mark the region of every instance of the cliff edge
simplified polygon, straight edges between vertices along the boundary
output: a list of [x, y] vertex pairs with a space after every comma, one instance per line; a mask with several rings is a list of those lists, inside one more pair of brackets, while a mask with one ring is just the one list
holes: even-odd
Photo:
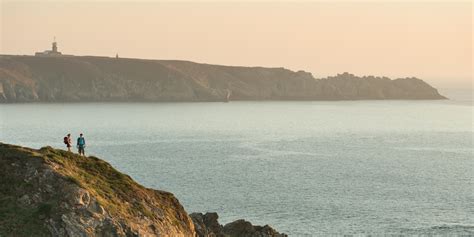
[[364, 100], [407, 99], [411, 100], [426, 99], [447, 99], [427, 83], [417, 78], [404, 78], [392, 80], [388, 78], [368, 76], [360, 77], [347, 73], [339, 74], [333, 77], [315, 79], [310, 73], [302, 71], [296, 72], [282, 68], [243, 67], [202, 64], [187, 61], [165, 60], [152, 60], [83, 56], [71, 56], [49, 57], [0, 55], [0, 103], [33, 102], [156, 102], [174, 101], [178, 102], [244, 100]]
[[98, 237], [118, 237], [122, 236], [133, 237], [151, 237], [155, 236], [184, 237], [286, 237], [268, 226], [255, 226], [243, 220], [238, 220], [223, 226], [217, 223], [217, 213], [194, 214], [190, 217], [172, 193], [146, 188], [137, 183], [128, 176], [114, 169], [110, 164], [94, 156], [84, 157], [66, 151], [45, 147], [38, 150], [34, 149], [0, 143], [0, 214], [0, 236], [19, 236]]
[[48, 147], [37, 150], [10, 145], [0, 143], [0, 211], [0, 236], [191, 236], [195, 235], [193, 222], [177, 199], [170, 193], [146, 188], [136, 183], [128, 176], [117, 171], [109, 164], [95, 157], [82, 157], [69, 152], [58, 150]]

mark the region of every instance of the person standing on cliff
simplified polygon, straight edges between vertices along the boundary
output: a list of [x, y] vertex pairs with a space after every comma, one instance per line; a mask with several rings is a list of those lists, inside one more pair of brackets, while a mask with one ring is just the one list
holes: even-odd
[[64, 138], [64, 142], [66, 145], [69, 152], [71, 152], [72, 143], [71, 134], [67, 134], [66, 138], [65, 136]]
[[79, 138], [77, 139], [77, 143], [78, 151], [80, 155], [85, 156], [85, 147], [86, 145], [85, 138], [84, 138], [82, 133], [81, 133]]

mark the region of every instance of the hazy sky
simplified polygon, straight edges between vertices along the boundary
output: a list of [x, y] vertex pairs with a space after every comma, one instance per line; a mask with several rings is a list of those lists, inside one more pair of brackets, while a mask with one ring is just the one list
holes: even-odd
[[419, 77], [438, 87], [451, 88], [472, 86], [473, 51], [472, 40], [473, 25], [472, 20], [472, 2], [443, 2], [433, 3], [421, 1], [415, 2], [288, 2], [282, 1], [170, 2], [148, 1], [136, 2], [82, 1], [1, 1], [1, 12], [0, 53], [5, 54], [30, 54], [50, 48], [51, 41], [55, 35], [61, 52], [68, 54], [113, 56], [117, 53], [122, 57], [161, 59], [180, 59], [213, 64], [281, 67], [312, 72], [315, 77], [323, 77], [347, 71], [359, 75], [385, 75], [393, 78], [414, 76]]

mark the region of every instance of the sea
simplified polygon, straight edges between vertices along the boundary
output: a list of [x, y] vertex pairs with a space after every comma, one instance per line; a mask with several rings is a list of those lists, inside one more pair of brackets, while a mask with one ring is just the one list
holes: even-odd
[[86, 153], [102, 158], [146, 187], [173, 192], [188, 212], [218, 212], [221, 224], [242, 218], [258, 225], [269, 224], [277, 230], [292, 236], [381, 236], [474, 236], [474, 130], [472, 91], [446, 94], [451, 100], [415, 101], [393, 100], [387, 101], [255, 101], [200, 103], [83, 103], [61, 104], [0, 104], [0, 142], [37, 148], [48, 146], [64, 149], [63, 138], [69, 132], [75, 138], [83, 132], [87, 142]]

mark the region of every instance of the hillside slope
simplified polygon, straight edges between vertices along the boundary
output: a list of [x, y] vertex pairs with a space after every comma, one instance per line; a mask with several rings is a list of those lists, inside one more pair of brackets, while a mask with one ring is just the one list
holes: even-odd
[[180, 101], [213, 101], [236, 100], [351, 100], [374, 99], [446, 99], [437, 90], [420, 79], [408, 78], [391, 80], [384, 77], [358, 77], [348, 73], [322, 79], [316, 79], [309, 73], [302, 71], [295, 72], [282, 68], [242, 67], [201, 64], [185, 61], [128, 59], [99, 57], [52, 57], [14, 56], [2, 55], [0, 59], [0, 102], [103, 102], [107, 101], [122, 102], [139, 101], [143, 102]]
[[84, 157], [68, 152], [47, 147], [38, 150], [0, 143], [0, 213], [0, 237], [16, 236], [20, 237], [41, 236], [68, 237], [181, 237], [286, 237], [287, 235], [278, 232], [268, 225], [258, 226], [242, 219], [223, 225], [219, 224], [217, 213], [194, 213], [189, 216], [172, 193], [142, 187], [127, 175], [117, 171], [109, 163], [92, 156]]
[[133, 181], [130, 177], [115, 170], [107, 163], [95, 157], [83, 157], [64, 151], [56, 150], [48, 147], [37, 150], [10, 145], [0, 143], [0, 211], [0, 236], [180, 236], [195, 236], [193, 223], [177, 199], [170, 193], [146, 188]]

